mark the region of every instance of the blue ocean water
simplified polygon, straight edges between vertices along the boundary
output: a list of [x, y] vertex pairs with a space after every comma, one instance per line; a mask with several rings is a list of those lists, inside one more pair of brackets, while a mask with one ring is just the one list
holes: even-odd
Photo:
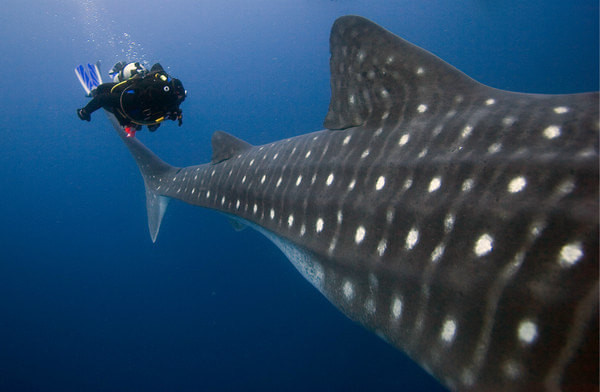
[[502, 89], [546, 93], [568, 93], [598, 90], [598, 3], [594, 0], [467, 1], [299, 0], [210, 1], [184, 0], [178, 2], [97, 0], [28, 2], [5, 0], [0, 18], [0, 92], [0, 221], [0, 391], [231, 391], [238, 390], [305, 391], [435, 391], [444, 389], [407, 357], [346, 318], [304, 280], [273, 245], [251, 229], [236, 233], [222, 215], [176, 202], [170, 204], [157, 243], [152, 245], [147, 228], [143, 183], [137, 167], [103, 114], [96, 112], [91, 123], [82, 123], [74, 112], [87, 102], [72, 70], [77, 64], [102, 60], [105, 72], [118, 59], [158, 62], [185, 84], [189, 94], [184, 104], [184, 127], [166, 123], [156, 134], [140, 133], [138, 137], [166, 161], [179, 166], [209, 161], [211, 132], [224, 129], [256, 145], [320, 129], [329, 101], [328, 37], [332, 22], [341, 15], [356, 14], [368, 17], [391, 31], [432, 52], [483, 83]]

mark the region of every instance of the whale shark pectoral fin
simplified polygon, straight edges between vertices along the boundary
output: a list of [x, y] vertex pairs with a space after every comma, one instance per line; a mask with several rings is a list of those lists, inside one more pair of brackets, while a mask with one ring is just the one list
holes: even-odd
[[146, 203], [148, 219], [148, 225], [151, 237], [153, 243], [155, 242], [158, 235], [161, 223], [166, 210], [170, 200], [170, 198], [165, 196], [160, 195], [148, 189], [148, 186], [146, 189]]
[[213, 152], [211, 162], [213, 165], [226, 160], [241, 152], [253, 147], [252, 145], [225, 132], [221, 131], [215, 131], [212, 136], [212, 141]]

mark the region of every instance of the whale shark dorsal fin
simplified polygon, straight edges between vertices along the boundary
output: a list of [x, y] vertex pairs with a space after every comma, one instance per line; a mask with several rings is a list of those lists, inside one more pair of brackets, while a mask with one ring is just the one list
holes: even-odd
[[333, 25], [330, 38], [331, 100], [328, 113], [324, 122], [325, 129], [345, 129], [351, 127], [366, 125], [370, 122], [395, 121], [407, 119], [408, 113], [419, 113], [416, 109], [425, 102], [433, 102], [441, 106], [450, 106], [454, 97], [461, 95], [469, 95], [488, 88], [470, 78], [455, 68], [428, 52], [400, 38], [367, 19], [357, 16], [346, 16], [338, 19]]
[[211, 139], [213, 151], [211, 162], [212, 164], [216, 164], [232, 157], [252, 147], [252, 145], [223, 131], [215, 131], [213, 134]]

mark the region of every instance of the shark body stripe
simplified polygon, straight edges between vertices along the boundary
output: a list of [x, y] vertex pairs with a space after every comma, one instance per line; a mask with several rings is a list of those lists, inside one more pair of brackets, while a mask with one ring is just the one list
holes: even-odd
[[181, 169], [167, 165], [135, 139], [126, 138], [117, 122], [114, 126], [136, 159], [144, 178], [152, 239], [156, 238], [168, 197], [224, 212], [264, 233], [289, 257], [299, 271], [339, 309], [412, 357], [446, 386], [454, 390], [559, 390], [565, 388], [598, 388], [598, 94], [540, 95], [512, 93], [481, 85], [428, 52], [414, 46], [360, 16], [344, 16], [335, 22], [331, 36], [332, 99], [325, 124], [329, 129], [255, 147], [219, 131], [213, 139], [213, 162]]

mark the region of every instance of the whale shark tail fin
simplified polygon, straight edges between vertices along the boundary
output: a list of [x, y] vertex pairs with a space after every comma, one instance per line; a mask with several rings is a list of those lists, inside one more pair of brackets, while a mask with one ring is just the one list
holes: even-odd
[[146, 192], [146, 203], [148, 219], [148, 226], [152, 241], [155, 242], [158, 235], [162, 220], [171, 198], [160, 193], [160, 187], [153, 183], [153, 179], [159, 178], [170, 173], [176, 174], [181, 168], [172, 166], [162, 160], [135, 138], [129, 137], [114, 115], [107, 111], [107, 114], [113, 126], [133, 156], [140, 170], [144, 181]]

